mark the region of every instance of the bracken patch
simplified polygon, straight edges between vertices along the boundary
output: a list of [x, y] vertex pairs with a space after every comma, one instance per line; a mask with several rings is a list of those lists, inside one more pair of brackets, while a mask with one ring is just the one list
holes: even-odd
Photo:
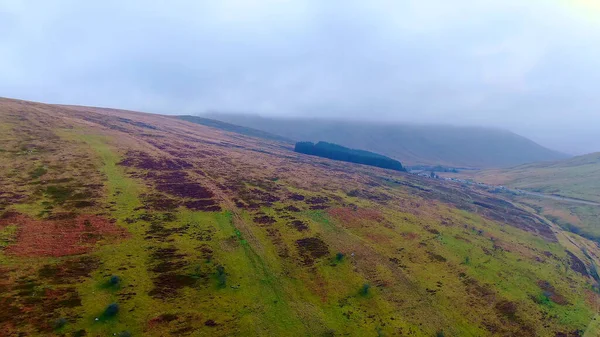
[[52, 220], [37, 220], [22, 214], [12, 213], [0, 220], [0, 228], [10, 225], [17, 225], [17, 231], [16, 242], [5, 249], [5, 253], [12, 255], [25, 257], [48, 256], [60, 257], [61, 256], [82, 254], [91, 251], [96, 243], [104, 239], [116, 239], [126, 237], [127, 233], [121, 228], [103, 217], [91, 215], [72, 215], [70, 212], [68, 217], [57, 216]]

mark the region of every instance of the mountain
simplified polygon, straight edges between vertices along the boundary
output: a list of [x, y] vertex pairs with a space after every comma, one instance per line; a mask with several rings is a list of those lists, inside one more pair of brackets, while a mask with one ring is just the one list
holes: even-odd
[[475, 176], [477, 180], [499, 185], [505, 185], [517, 188], [547, 194], [551, 194], [571, 198], [600, 202], [600, 152], [586, 155], [574, 157], [566, 160], [542, 163], [535, 163], [502, 170], [494, 170], [482, 171]]
[[53, 105], [0, 98], [0, 336], [394, 336], [565, 336], [594, 335], [597, 322], [598, 284], [593, 263], [584, 254], [600, 256], [597, 248], [563, 244], [561, 230], [521, 205], [472, 186], [297, 153], [286, 142], [242, 135], [168, 116], [93, 107]]
[[466, 127], [434, 125], [386, 124], [324, 120], [262, 118], [252, 115], [243, 115], [211, 113], [203, 116], [209, 118], [261, 130], [298, 141], [324, 141], [383, 154], [410, 165], [440, 165], [469, 168], [486, 168], [509, 167], [526, 163], [564, 159], [567, 155], [548, 149], [526, 138], [504, 130], [478, 127]]

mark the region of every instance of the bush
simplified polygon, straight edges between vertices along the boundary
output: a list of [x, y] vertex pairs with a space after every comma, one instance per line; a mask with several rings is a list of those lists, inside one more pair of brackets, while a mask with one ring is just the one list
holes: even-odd
[[341, 262], [344, 259], [345, 255], [343, 253], [339, 252], [336, 255], [336, 260], [337, 262]]
[[66, 325], [67, 324], [67, 320], [64, 318], [58, 318], [54, 323], [54, 329], [60, 329]]
[[217, 272], [217, 276], [218, 284], [220, 287], [224, 287], [226, 284], [226, 277], [225, 270], [224, 266], [220, 265], [219, 264], [216, 268]]
[[119, 311], [119, 305], [116, 303], [111, 303], [106, 309], [104, 313], [104, 316], [109, 317], [113, 317], [117, 315]]
[[119, 276], [115, 275], [114, 275], [110, 277], [109, 281], [109, 285], [114, 286], [118, 286], [120, 284], [121, 280]]
[[444, 337], [445, 335], [443, 331], [441, 330], [436, 333], [436, 337]]
[[360, 291], [360, 294], [364, 296], [368, 295], [369, 294], [370, 286], [371, 288], [370, 284], [367, 283], [363, 285]]

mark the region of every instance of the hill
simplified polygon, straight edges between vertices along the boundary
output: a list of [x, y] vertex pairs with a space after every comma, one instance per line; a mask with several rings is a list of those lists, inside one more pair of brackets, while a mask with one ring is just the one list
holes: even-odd
[[564, 160], [544, 163], [535, 163], [502, 170], [496, 170], [482, 171], [475, 176], [476, 180], [498, 185], [505, 185], [520, 189], [578, 199], [600, 202], [600, 152]]
[[177, 116], [177, 118], [194, 123], [203, 125], [219, 129], [225, 131], [237, 133], [248, 136], [260, 138], [268, 140], [274, 140], [283, 142], [288, 143], [293, 143], [293, 141], [287, 138], [266, 132], [259, 130], [242, 126], [232, 124], [213, 119], [204, 118], [196, 116], [185, 115], [181, 116]]
[[543, 147], [526, 138], [504, 130], [476, 127], [463, 127], [436, 125], [382, 124], [359, 122], [347, 122], [326, 120], [286, 119], [265, 118], [249, 115], [219, 114], [210, 114], [205, 117], [261, 130], [274, 134], [283, 135], [296, 141], [324, 141], [383, 154], [401, 161], [407, 165], [440, 165], [456, 167], [485, 168], [509, 167], [527, 163], [563, 159], [568, 156]]
[[[394, 171], [294, 153], [284, 142], [236, 134], [166, 116], [113, 109], [51, 105], [0, 98], [0, 335], [50, 336], [205, 336], [378, 336], [576, 336], [592, 329], [599, 302], [593, 261], [576, 245], [565, 246], [562, 231], [523, 207], [479, 189]], [[600, 255], [592, 245], [585, 253]]]

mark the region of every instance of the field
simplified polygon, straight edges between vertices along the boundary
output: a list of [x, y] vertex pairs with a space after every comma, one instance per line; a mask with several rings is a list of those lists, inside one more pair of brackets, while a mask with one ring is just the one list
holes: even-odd
[[97, 108], [48, 105], [0, 98], [0, 276], [0, 335], [6, 336], [534, 336], [592, 336], [598, 327], [599, 294], [594, 262], [600, 254], [596, 245], [551, 223], [531, 207], [485, 191], [403, 173], [298, 154], [290, 150], [288, 144], [219, 130], [166, 116]]
[[600, 202], [600, 152], [561, 161], [530, 164], [504, 170], [492, 170], [482, 171], [474, 176], [475, 180], [497, 185], [506, 185], [515, 188], [523, 189], [546, 194], [553, 194], [566, 197]]

